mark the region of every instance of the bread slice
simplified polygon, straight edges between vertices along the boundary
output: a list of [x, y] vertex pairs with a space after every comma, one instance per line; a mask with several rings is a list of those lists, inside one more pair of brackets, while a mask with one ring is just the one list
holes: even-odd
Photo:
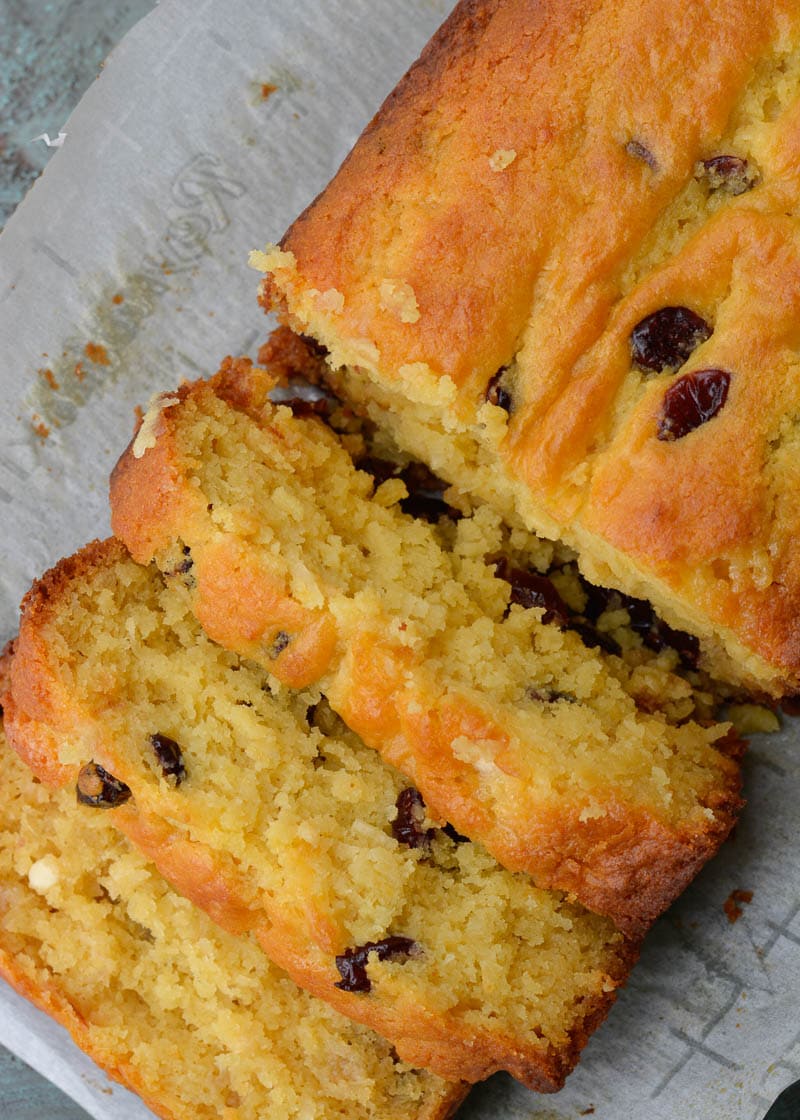
[[281, 694], [265, 672], [205, 639], [183, 598], [165, 588], [157, 571], [134, 564], [116, 540], [90, 546], [43, 577], [26, 598], [6, 712], [8, 739], [44, 782], [78, 789], [85, 816], [105, 815], [144, 852], [174, 886], [232, 932], [252, 931], [273, 960], [306, 989], [390, 1039], [402, 1059], [452, 1080], [477, 1080], [504, 1068], [533, 1088], [549, 1091], [561, 1085], [592, 1029], [603, 1019], [637, 951], [608, 921], [499, 867], [484, 850], [429, 818], [416, 790], [340, 724], [317, 694]]
[[253, 256], [266, 275], [261, 294], [264, 305], [327, 350], [332, 384], [439, 474], [493, 504], [508, 519], [575, 547], [586, 577], [651, 602], [668, 623], [701, 637], [706, 665], [721, 678], [775, 696], [800, 690], [800, 497], [797, 423], [800, 383], [795, 334], [800, 310], [800, 176], [800, 8], [789, 0], [604, 0], [592, 4], [554, 0], [463, 0], [366, 130], [332, 183], [290, 229], [278, 247]]
[[125, 841], [106, 814], [85, 812], [76, 806], [72, 789], [52, 791], [35, 780], [0, 737], [0, 975], [69, 1030], [77, 1044], [118, 1080], [138, 1093], [159, 1116], [176, 1120], [252, 1120], [269, 1115], [295, 1120], [312, 1116], [317, 1120], [444, 1120], [467, 1090], [399, 1063], [387, 1042], [304, 992], [266, 958], [251, 936], [236, 937], [221, 930], [202, 912], [171, 890], [152, 865]]
[[488, 508], [437, 527], [403, 512], [406, 490], [400, 478], [389, 478], [375, 489], [372, 476], [355, 468], [347, 449], [322, 422], [270, 404], [266, 375], [244, 360], [226, 363], [219, 375], [162, 397], [151, 410], [112, 479], [112, 525], [140, 563], [155, 559], [174, 587], [183, 587], [192, 609], [212, 639], [253, 660], [289, 687], [319, 686], [348, 726], [411, 779], [435, 816], [482, 843], [508, 868], [528, 872], [539, 886], [570, 891], [587, 907], [611, 917], [626, 933], [639, 934], [668, 905], [728, 835], [739, 806], [739, 766], [716, 747], [727, 727], [692, 722], [691, 686], [668, 670], [675, 653], [632, 663], [586, 646], [552, 581], [522, 568], [526, 546], [539, 547], [524, 533], [508, 535]]

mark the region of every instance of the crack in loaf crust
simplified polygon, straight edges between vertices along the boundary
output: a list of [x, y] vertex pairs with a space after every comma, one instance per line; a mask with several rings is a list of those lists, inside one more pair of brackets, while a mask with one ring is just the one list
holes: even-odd
[[[346, 1115], [366, 1120], [444, 1120], [464, 1096], [464, 1086], [446, 1084], [428, 1073], [396, 1067], [389, 1044], [303, 992], [265, 958], [252, 939], [228, 936], [171, 890], [102, 813], [91, 816], [76, 806], [72, 790], [54, 791], [36, 783], [0, 735], [0, 912], [0, 974], [23, 995], [68, 1029], [76, 1043], [112, 1076], [138, 1093], [157, 1114], [169, 1120], [260, 1116], [277, 1107], [287, 1119], [312, 1113], [321, 1120]], [[242, 1050], [242, 1037], [252, 1044]]]
[[[254, 256], [266, 272], [261, 301], [329, 349], [333, 386], [388, 428], [404, 448], [527, 526], [575, 546], [587, 576], [651, 601], [668, 621], [701, 637], [709, 667], [721, 678], [773, 696], [800, 689], [800, 575], [794, 542], [800, 518], [794, 447], [800, 362], [789, 323], [797, 321], [797, 208], [800, 98], [800, 10], [788, 0], [643, 0], [514, 0], [509, 3], [461, 3], [372, 122], [330, 185], [288, 231], [278, 250]], [[675, 370], [644, 376], [631, 360], [630, 333], [640, 318], [667, 306], [687, 306], [705, 318], [714, 332], [680, 372], [726, 364], [732, 390], [720, 415], [674, 442], [658, 442], [658, 414]], [[486, 403], [487, 385], [502, 372], [510, 410]], [[732, 156], [740, 178], [715, 179], [720, 156]]]
[[[96, 543], [46, 574], [26, 597], [5, 712], [8, 741], [45, 782], [72, 786], [89, 759], [131, 790], [128, 800], [105, 812], [177, 888], [233, 932], [252, 931], [268, 954], [304, 988], [390, 1039], [403, 1059], [452, 1080], [479, 1080], [501, 1067], [541, 1092], [559, 1088], [591, 1031], [602, 1020], [636, 956], [636, 943], [625, 940], [609, 922], [502, 869], [477, 845], [457, 842], [437, 829], [428, 849], [413, 849], [394, 838], [391, 822], [405, 781], [347, 732], [322, 735], [304, 720], [311, 694], [286, 699], [270, 694], [267, 675], [205, 639], [179, 596], [165, 588], [157, 572], [135, 565], [118, 542]], [[372, 990], [361, 993], [340, 989], [335, 956], [388, 936], [410, 937], [416, 949], [404, 960], [370, 960], [366, 971]], [[159, 773], [151, 747], [153, 733], [179, 742], [186, 776], [179, 785]]]
[[[372, 483], [323, 423], [293, 416], [265, 399], [271, 383], [264, 372], [243, 360], [228, 362], [213, 380], [183, 386], [159, 415], [148, 448], [137, 456], [138, 434], [112, 478], [112, 525], [138, 562], [156, 561], [173, 584], [180, 587], [210, 638], [255, 661], [290, 688], [315, 685], [356, 733], [415, 782], [433, 814], [485, 845], [505, 867], [529, 873], [539, 886], [569, 891], [591, 909], [609, 916], [628, 934], [641, 934], [680, 892], [728, 835], [741, 805], [739, 766], [714, 746], [726, 727], [702, 727], [682, 714], [678, 726], [637, 706], [635, 681], [620, 660], [586, 649], [577, 636], [542, 621], [539, 612], [509, 606], [509, 588], [486, 559], [503, 541], [475, 519], [458, 528], [461, 553], [448, 553], [432, 528], [390, 508], [405, 490], [391, 479], [370, 498]], [[662, 672], [654, 688], [666, 691], [675, 685], [675, 676]]]

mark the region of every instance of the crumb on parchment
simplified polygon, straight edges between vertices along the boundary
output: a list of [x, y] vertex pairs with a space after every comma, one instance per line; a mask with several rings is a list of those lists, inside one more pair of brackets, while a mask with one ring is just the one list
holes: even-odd
[[101, 344], [95, 343], [90, 341], [85, 344], [84, 351], [86, 357], [95, 364], [106, 366], [110, 364], [108, 353], [105, 347]]
[[743, 913], [742, 907], [738, 904], [749, 904], [752, 900], [754, 891], [750, 890], [735, 889], [724, 902], [723, 907], [730, 923], [735, 923]]
[[60, 387], [51, 368], [47, 367], [45, 368], [40, 368], [38, 372], [52, 390], [57, 391]]

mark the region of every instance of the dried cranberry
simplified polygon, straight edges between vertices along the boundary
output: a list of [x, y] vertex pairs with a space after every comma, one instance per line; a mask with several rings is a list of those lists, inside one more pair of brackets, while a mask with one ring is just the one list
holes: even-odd
[[578, 619], [573, 619], [569, 628], [577, 634], [585, 646], [589, 648], [599, 648], [607, 653], [619, 656], [621, 652], [621, 648], [614, 638], [607, 633], [600, 631], [589, 622]]
[[434, 828], [423, 829], [422, 824], [425, 817], [425, 806], [424, 801], [419, 791], [412, 787], [406, 787], [399, 795], [396, 802], [397, 812], [396, 818], [392, 823], [392, 832], [395, 839], [400, 843], [405, 844], [412, 848], [429, 848], [434, 834]]
[[726, 403], [731, 377], [729, 372], [719, 369], [703, 369], [686, 374], [670, 386], [665, 394], [657, 434], [659, 440], [672, 441], [682, 438], [703, 424], [715, 417]]
[[356, 468], [372, 475], [375, 480], [376, 487], [391, 478], [400, 478], [405, 483], [408, 495], [400, 501], [400, 508], [410, 516], [435, 523], [444, 515], [455, 521], [461, 518], [460, 512], [448, 504], [442, 497], [446, 484], [425, 465], [415, 461], [409, 463], [404, 466], [375, 456], [365, 456], [356, 462]]
[[176, 787], [186, 778], [186, 771], [182, 756], [181, 748], [176, 741], [167, 736], [160, 733], [154, 733], [149, 736], [149, 740], [152, 746], [165, 778], [174, 778]]
[[655, 625], [645, 640], [645, 644], [656, 650], [666, 647], [674, 649], [679, 655], [681, 660], [688, 669], [697, 669], [700, 655], [700, 643], [698, 638], [685, 632], [674, 629], [662, 620], [656, 620]]
[[668, 306], [648, 315], [635, 326], [630, 337], [631, 352], [634, 364], [641, 370], [647, 372], [660, 372], [666, 368], [677, 369], [688, 359], [695, 349], [711, 336], [713, 330], [704, 319], [688, 308]]
[[581, 618], [571, 623], [571, 629], [579, 629], [586, 644], [600, 645], [609, 652], [620, 653], [619, 646], [609, 635], [600, 633], [593, 625], [603, 613], [609, 610], [625, 609], [628, 613], [630, 628], [640, 636], [645, 646], [657, 652], [667, 647], [675, 649], [686, 667], [692, 669], [697, 668], [700, 652], [700, 641], [692, 635], [672, 628], [658, 618], [650, 602], [625, 595], [617, 590], [589, 583], [578, 569], [574, 561], [563, 566], [562, 570], [569, 571], [577, 577], [586, 599]]
[[784, 697], [780, 703], [782, 710], [787, 716], [793, 717], [800, 716], [800, 696], [794, 695], [795, 696]]
[[657, 653], [665, 648], [671, 648], [676, 651], [687, 668], [696, 669], [699, 659], [700, 647], [698, 638], [685, 632], [674, 629], [658, 618], [653, 608], [649, 602], [625, 595], [619, 592], [610, 592], [614, 606], [624, 609], [628, 612], [630, 628], [641, 637], [644, 645]]
[[721, 189], [734, 196], [742, 194], [753, 188], [759, 182], [759, 173], [751, 167], [747, 159], [733, 155], [725, 154], [702, 161], [703, 174], [711, 190]]
[[606, 611], [613, 608], [616, 597], [616, 593], [611, 589], [590, 584], [582, 579], [582, 585], [586, 598], [586, 602], [583, 613], [588, 620], [595, 622]]
[[290, 635], [286, 632], [281, 630], [276, 635], [269, 649], [268, 654], [270, 659], [275, 660], [288, 646], [291, 640]]
[[544, 576], [521, 569], [513, 568], [507, 558], [503, 557], [495, 565], [495, 575], [511, 585], [510, 603], [520, 605], [526, 609], [537, 607], [543, 609], [542, 621], [546, 623], [555, 622], [563, 628], [569, 624], [569, 610], [550, 579]]
[[658, 171], [658, 163], [653, 153], [640, 142], [634, 139], [629, 141], [625, 144], [625, 149], [628, 154], [644, 162], [654, 171]]
[[584, 595], [585, 604], [581, 613], [587, 619], [592, 622], [596, 622], [600, 615], [614, 606], [615, 600], [619, 598], [619, 593], [611, 589], [599, 585], [591, 584], [580, 571], [575, 561], [571, 561], [559, 567], [561, 572], [570, 575], [577, 580]]
[[458, 832], [453, 825], [448, 822], [442, 828], [442, 832], [457, 844], [466, 843], [470, 842], [468, 837]]
[[512, 410], [513, 403], [511, 394], [509, 390], [503, 386], [501, 382], [504, 375], [507, 371], [507, 367], [502, 367], [493, 376], [488, 383], [485, 395], [487, 402], [500, 408], [510, 414]]
[[179, 561], [169, 574], [171, 575], [184, 574], [188, 573], [192, 568], [194, 563], [191, 554], [190, 546], [184, 545], [182, 549], [183, 560]]
[[361, 946], [348, 949], [344, 953], [335, 957], [336, 966], [342, 978], [335, 986], [340, 989], [349, 992], [370, 992], [371, 983], [366, 970], [370, 954], [374, 953], [379, 960], [400, 960], [419, 955], [421, 949], [413, 939], [406, 937], [393, 935], [376, 942], [368, 942]]
[[82, 766], [78, 777], [76, 789], [77, 799], [80, 804], [100, 808], [114, 808], [127, 802], [133, 794], [130, 788], [93, 761]]
[[444, 515], [455, 521], [460, 519], [461, 514], [444, 500], [442, 493], [447, 485], [428, 469], [423, 463], [411, 462], [401, 469], [399, 476], [405, 484], [409, 495], [400, 502], [401, 509], [408, 515], [435, 523]]
[[648, 633], [657, 620], [652, 607], [647, 601], [616, 593], [620, 606], [628, 612], [630, 628], [642, 635]]

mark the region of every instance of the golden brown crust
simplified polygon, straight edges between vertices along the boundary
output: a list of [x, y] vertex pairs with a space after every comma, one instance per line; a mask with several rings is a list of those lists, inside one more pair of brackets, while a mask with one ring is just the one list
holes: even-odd
[[[149, 563], [149, 558], [171, 538], [180, 519], [194, 511], [194, 504], [171, 466], [175, 456], [168, 409], [162, 412], [160, 437], [145, 455], [136, 456], [134, 448], [140, 425], [126, 451], [111, 475], [111, 485], [118, 495], [115, 514], [119, 523], [119, 531], [115, 528], [116, 538], [128, 540], [127, 547], [134, 559], [141, 563]], [[140, 490], [145, 487], [152, 498], [153, 505], [158, 514], [148, 525], [148, 536], [128, 531], [128, 526], [139, 526], [137, 511], [140, 501]], [[186, 390], [183, 385], [176, 395], [185, 398]]]
[[712, 307], [715, 320], [724, 326], [703, 347], [702, 361], [689, 361], [680, 373], [696, 368], [722, 368], [732, 373], [728, 401], [716, 417], [685, 437], [671, 443], [655, 438], [665, 387], [663, 382], [643, 394], [622, 428], [610, 435], [598, 457], [580, 523], [708, 616], [741, 637], [750, 648], [775, 667], [791, 691], [800, 666], [800, 560], [795, 543], [795, 527], [800, 524], [797, 416], [800, 406], [800, 369], [796, 357], [797, 322], [800, 317], [800, 230], [787, 216], [742, 214], [712, 223], [668, 267], [655, 275], [617, 313], [600, 347], [584, 363], [587, 399], [602, 409], [597, 393], [611, 395], [622, 388], [629, 370], [623, 351], [632, 325], [655, 308], [678, 300]]
[[269, 336], [258, 352], [257, 358], [259, 366], [264, 367], [281, 384], [293, 378], [300, 378], [316, 385], [324, 382], [327, 368], [324, 351], [310, 339], [299, 336], [286, 326], [279, 326]]
[[252, 550], [231, 538], [208, 545], [197, 564], [197, 590], [194, 606], [196, 616], [210, 638], [226, 647], [242, 651], [279, 648], [281, 634], [292, 634], [292, 642], [275, 661], [273, 668], [276, 676], [289, 687], [300, 688], [317, 682], [329, 668], [335, 652], [338, 635], [335, 621], [328, 611], [307, 609], [288, 595], [284, 583], [252, 554]]
[[[800, 688], [800, 575], [792, 546], [799, 522], [792, 456], [775, 454], [793, 423], [800, 376], [783, 325], [796, 320], [798, 107], [795, 75], [784, 77], [800, 37], [800, 13], [789, 0], [737, 0], [728, 4], [650, 0], [515, 0], [461, 3], [379, 112], [330, 185], [289, 230], [280, 246], [294, 257], [275, 264], [262, 289], [263, 303], [371, 376], [397, 411], [420, 395], [420, 380], [456, 386], [452, 400], [429, 405], [429, 424], [484, 440], [477, 414], [491, 376], [512, 362], [513, 408], [503, 441], [486, 444], [493, 480], [529, 527], [566, 538], [581, 554], [585, 568], [635, 596], [650, 598], [670, 622], [704, 638], [716, 672], [752, 689], [777, 695]], [[627, 338], [638, 317], [677, 304], [708, 315], [716, 333], [702, 354], [705, 367], [726, 360], [735, 378], [729, 401], [717, 420], [671, 445], [654, 439], [655, 418], [665, 385], [634, 386]], [[741, 196], [695, 202], [716, 216], [684, 250], [692, 220], [679, 214], [637, 289], [625, 270], [649, 252], [647, 238], [677, 200], [691, 192], [698, 167], [731, 144], [757, 166], [761, 184]], [[386, 281], [407, 285], [420, 314], [405, 315], [381, 292]], [[438, 472], [494, 501], [486, 480], [466, 478], [443, 458]], [[423, 458], [429, 451], [424, 434], [407, 435], [407, 450]], [[347, 391], [346, 371], [336, 382]]]
[[[27, 721], [45, 721], [54, 714], [70, 711], [71, 691], [69, 682], [60, 678], [53, 670], [50, 652], [41, 632], [57, 608], [58, 595], [74, 579], [127, 555], [124, 546], [117, 540], [94, 540], [79, 553], [58, 562], [38, 580], [24, 598], [21, 605], [21, 615], [26, 621], [16, 641], [10, 672], [11, 692], [5, 708], [6, 717], [11, 718], [10, 704], [14, 709], [14, 718], [21, 724]], [[57, 753], [50, 751], [46, 741], [45, 747], [30, 764], [33, 769], [34, 764], [43, 769], [42, 780], [57, 787], [63, 785], [66, 771], [59, 765]], [[21, 664], [27, 666], [24, 674], [18, 670]]]
[[[739, 1], [721, 7], [708, 1], [677, 5], [629, 0], [612, 5], [595, 0], [470, 0], [459, 5], [371, 123], [331, 184], [288, 231], [281, 244], [297, 257], [304, 287], [347, 293], [339, 324], [346, 334], [378, 341], [384, 370], [394, 375], [407, 362], [423, 361], [461, 386], [483, 387], [490, 376], [510, 360], [527, 325], [534, 283], [548, 256], [580, 261], [564, 274], [562, 296], [583, 319], [570, 322], [570, 347], [595, 333], [613, 298], [613, 276], [667, 202], [693, 173], [695, 165], [720, 135], [753, 62], [767, 49], [787, 3]], [[382, 279], [397, 277], [410, 283], [421, 311], [419, 322], [406, 324], [376, 307], [375, 290]], [[625, 149], [631, 139], [648, 145], [658, 157], [657, 174]], [[646, 55], [649, 69], [630, 99], [631, 59]], [[517, 157], [501, 172], [493, 172], [488, 160], [498, 150], [514, 151]], [[708, 47], [685, 65], [686, 46], [702, 42]], [[595, 290], [585, 292], [590, 268]], [[592, 198], [592, 182], [605, 186]]]

